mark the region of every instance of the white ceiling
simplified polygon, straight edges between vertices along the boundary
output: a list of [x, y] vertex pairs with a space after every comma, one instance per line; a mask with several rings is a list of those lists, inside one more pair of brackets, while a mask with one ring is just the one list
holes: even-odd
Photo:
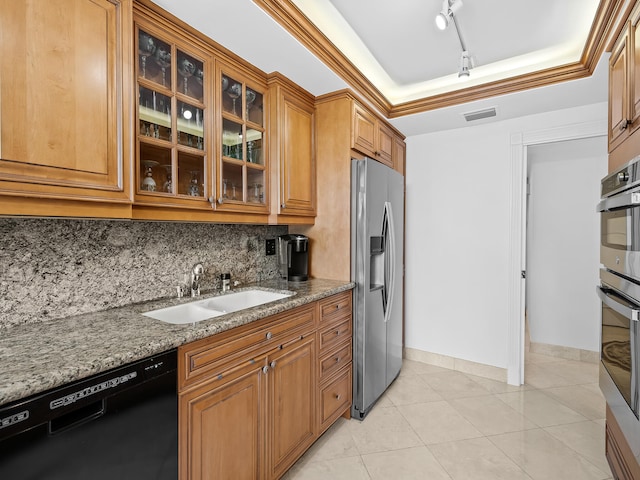
[[[574, 62], [579, 59], [599, 2], [595, 0], [466, 0], [456, 16], [464, 41], [474, 60], [470, 82], [460, 82], [457, 73], [461, 49], [452, 24], [446, 31], [437, 30], [433, 20], [443, 4], [440, 0], [292, 0], [314, 23], [393, 104], [544, 68]], [[251, 0], [222, 1], [218, 0], [154, 0], [157, 4], [265, 72], [278, 71], [317, 96], [349, 86], [320, 61]], [[592, 77], [392, 119], [391, 123], [408, 136], [434, 131], [469, 126], [461, 114], [493, 106], [499, 115], [472, 124], [496, 121], [552, 110], [607, 101], [607, 70], [605, 57]]]

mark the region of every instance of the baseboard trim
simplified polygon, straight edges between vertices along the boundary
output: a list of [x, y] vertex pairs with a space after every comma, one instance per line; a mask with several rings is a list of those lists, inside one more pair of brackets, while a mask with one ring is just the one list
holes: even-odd
[[507, 382], [507, 369], [456, 358], [448, 356], [405, 347], [403, 356], [407, 359], [441, 367], [502, 382]]
[[570, 347], [548, 344], [534, 342], [530, 342], [529, 352], [544, 355], [570, 360], [592, 363], [598, 363], [600, 360], [600, 352], [581, 349]]

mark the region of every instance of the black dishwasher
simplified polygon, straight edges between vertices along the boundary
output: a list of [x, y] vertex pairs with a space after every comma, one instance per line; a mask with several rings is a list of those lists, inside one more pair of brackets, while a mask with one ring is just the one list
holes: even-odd
[[0, 479], [23, 480], [73, 480], [77, 479], [106, 480], [127, 479], [144, 480], [176, 480], [178, 476], [176, 349], [151, 357], [0, 407]]

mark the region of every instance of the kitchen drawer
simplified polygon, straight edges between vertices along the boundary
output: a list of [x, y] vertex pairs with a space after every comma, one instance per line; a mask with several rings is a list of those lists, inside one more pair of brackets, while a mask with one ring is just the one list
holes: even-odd
[[352, 396], [352, 374], [351, 365], [341, 372], [320, 391], [320, 408], [319, 435], [325, 431], [332, 423], [348, 409], [350, 408]]
[[321, 330], [319, 334], [319, 347], [321, 355], [324, 354], [326, 350], [351, 338], [352, 334], [352, 319], [350, 315], [340, 321]]
[[312, 330], [315, 324], [316, 312], [315, 305], [310, 304], [243, 326], [191, 343], [179, 348], [179, 388], [183, 388], [197, 381], [204, 376], [218, 375], [227, 368], [229, 364], [241, 362], [243, 358], [262, 353], [290, 341], [294, 337]]
[[320, 318], [321, 324], [330, 322], [340, 317], [352, 314], [352, 291], [346, 291], [327, 298], [319, 302], [320, 306], [321, 320]]
[[321, 357], [319, 363], [319, 380], [321, 382], [343, 368], [352, 361], [352, 342], [348, 342], [333, 351]]

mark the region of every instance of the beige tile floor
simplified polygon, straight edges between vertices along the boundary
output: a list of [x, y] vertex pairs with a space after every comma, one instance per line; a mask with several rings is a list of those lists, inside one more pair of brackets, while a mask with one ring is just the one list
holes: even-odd
[[284, 476], [285, 480], [347, 479], [352, 480], [485, 480], [603, 480], [613, 478], [604, 455], [605, 402], [597, 385], [598, 365], [528, 353], [525, 370], [525, 386], [516, 387], [484, 378], [408, 360], [404, 361], [401, 374], [363, 421], [339, 419]]

